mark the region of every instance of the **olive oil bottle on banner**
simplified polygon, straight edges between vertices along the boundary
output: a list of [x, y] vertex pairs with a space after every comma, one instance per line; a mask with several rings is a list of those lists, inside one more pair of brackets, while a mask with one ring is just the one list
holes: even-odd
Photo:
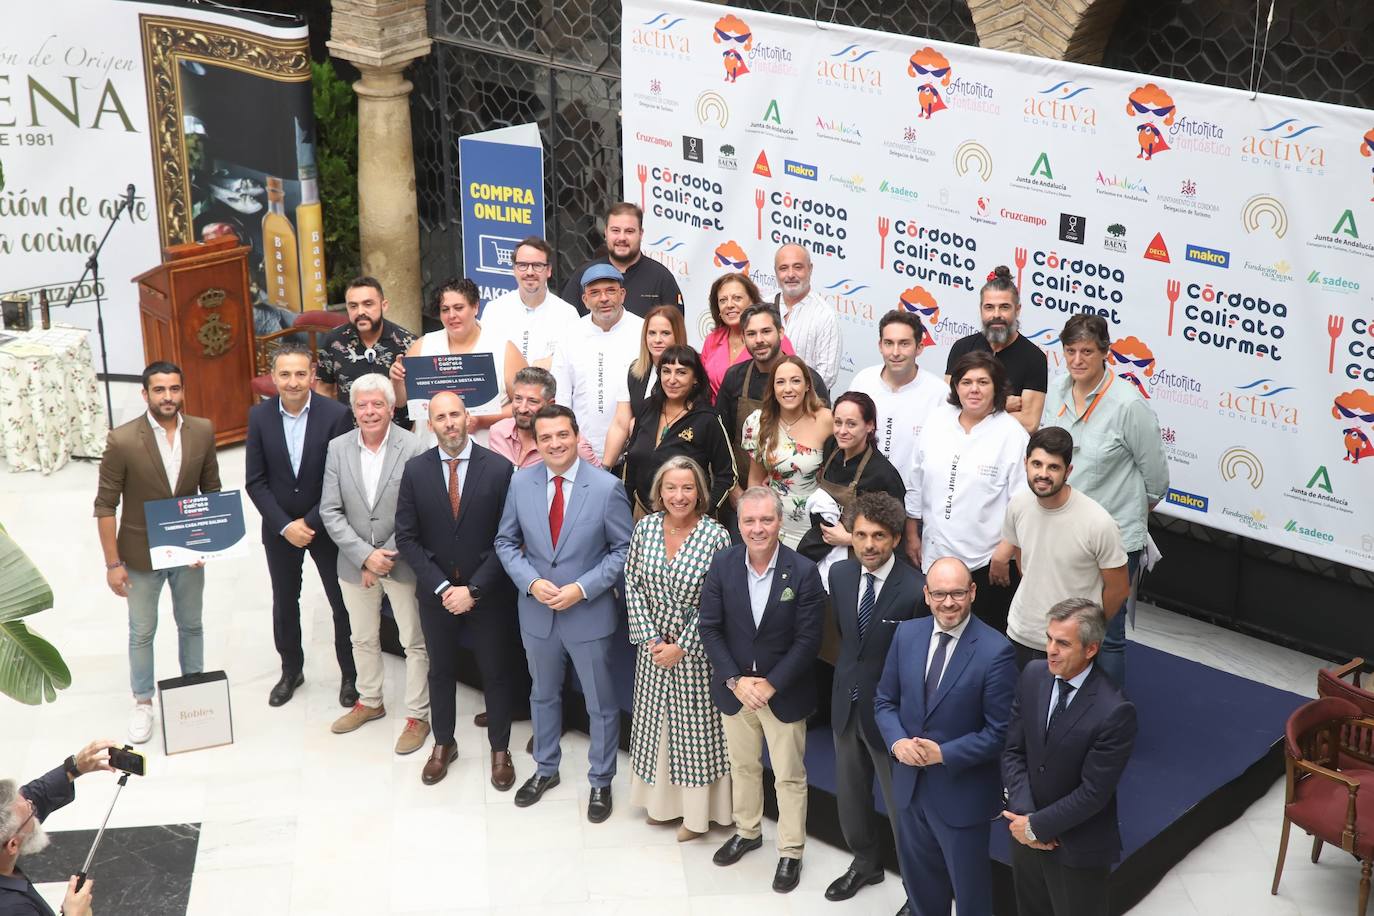
[[268, 297], [271, 304], [295, 312], [301, 311], [300, 275], [296, 234], [285, 211], [283, 184], [279, 177], [269, 176], [267, 180], [268, 209], [262, 220], [264, 259]]
[[298, 172], [301, 188], [301, 201], [295, 211], [297, 232], [299, 240], [299, 257], [301, 277], [302, 306], [304, 310], [325, 310], [328, 304], [324, 247], [324, 235], [321, 205], [319, 195], [314, 145], [308, 134], [301, 130], [297, 120], [296, 136]]

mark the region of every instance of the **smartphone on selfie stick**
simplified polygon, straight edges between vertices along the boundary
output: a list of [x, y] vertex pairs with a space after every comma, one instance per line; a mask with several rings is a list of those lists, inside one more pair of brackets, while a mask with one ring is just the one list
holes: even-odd
[[118, 780], [115, 794], [105, 818], [100, 827], [77, 878], [76, 890], [80, 891], [85, 884], [95, 856], [120, 793], [127, 782], [129, 775], [144, 776], [146, 769], [144, 756], [126, 745], [122, 748], [109, 748], [109, 762], [112, 768], [123, 771]]

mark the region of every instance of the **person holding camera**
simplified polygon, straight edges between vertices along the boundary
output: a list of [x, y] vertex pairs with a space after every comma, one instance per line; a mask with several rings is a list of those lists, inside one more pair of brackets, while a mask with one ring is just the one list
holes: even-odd
[[[90, 743], [58, 767], [18, 789], [13, 779], [0, 780], [0, 916], [54, 916], [53, 912], [16, 863], [20, 855], [34, 855], [48, 846], [49, 839], [41, 824], [48, 815], [73, 801], [75, 797], [74, 780], [81, 775], [98, 770], [111, 771], [109, 749], [117, 745], [113, 740], [101, 739]], [[93, 882], [89, 880], [77, 891], [77, 876], [71, 876], [62, 906], [63, 916], [90, 916]]]

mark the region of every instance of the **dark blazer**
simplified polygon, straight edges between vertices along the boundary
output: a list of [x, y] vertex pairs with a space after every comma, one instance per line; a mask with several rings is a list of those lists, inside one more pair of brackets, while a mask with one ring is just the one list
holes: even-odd
[[919, 802], [952, 827], [971, 827], [987, 823], [1002, 810], [1002, 784], [997, 761], [1007, 733], [1016, 676], [1014, 651], [1005, 637], [970, 614], [965, 632], [956, 642], [937, 690], [928, 707], [925, 698], [926, 663], [934, 628], [934, 618], [929, 616], [898, 625], [875, 697], [875, 718], [886, 748], [905, 737], [925, 737], [940, 745], [943, 763], [926, 767], [909, 766], [893, 760], [893, 803], [902, 808], [912, 803], [919, 784], [923, 784]]
[[[768, 707], [779, 720], [791, 723], [805, 718], [815, 710], [817, 700], [811, 669], [820, 647], [826, 595], [816, 565], [780, 543], [770, 593], [760, 625], [756, 628], [749, 598], [745, 545], [736, 545], [716, 553], [705, 578], [698, 616], [700, 636], [712, 665], [711, 696], [717, 707], [728, 716], [738, 713], [743, 705], [725, 683], [728, 679], [749, 674], [765, 677], [776, 691]], [[783, 601], [783, 594], [790, 590], [793, 594]]]
[[652, 481], [659, 468], [671, 458], [681, 456], [691, 458], [700, 465], [708, 480], [710, 491], [708, 499], [712, 511], [718, 510], [725, 502], [738, 477], [730, 441], [718, 415], [703, 395], [699, 404], [694, 406], [667, 428], [662, 439], [658, 438], [658, 411], [652, 398], [646, 402], [636, 421], [625, 455], [625, 481], [646, 511], [652, 511], [651, 498]]
[[276, 536], [295, 519], [302, 518], [318, 535], [325, 533], [319, 511], [328, 445], [331, 440], [353, 428], [352, 412], [336, 400], [312, 394], [298, 474], [293, 474], [280, 412], [280, 396], [264, 400], [250, 409], [245, 458], [246, 490], [261, 515], [264, 540]]
[[[36, 819], [41, 823], [54, 811], [73, 801], [75, 797], [75, 783], [68, 778], [64, 768], [60, 766], [21, 787], [18, 791], [34, 805]], [[53, 912], [21, 869], [17, 867], [12, 876], [0, 876], [0, 914], [24, 914], [28, 916], [50, 916]], [[185, 448], [185, 439], [183, 430], [183, 451]]]
[[437, 445], [409, 460], [404, 467], [397, 497], [395, 526], [396, 548], [416, 576], [417, 594], [421, 601], [439, 601], [434, 592], [445, 579], [455, 586], [475, 586], [483, 592], [479, 607], [491, 604], [509, 608], [516, 594], [493, 547], [514, 468], [510, 462], [473, 442], [456, 521], [450, 510], [446, 472]]
[[1116, 789], [1132, 750], [1137, 728], [1135, 707], [1096, 665], [1055, 725], [1054, 735], [1045, 736], [1053, 679], [1044, 660], [1029, 663], [1020, 676], [1002, 763], [1002, 777], [1009, 794], [1008, 809], [1017, 814], [1029, 814], [1032, 831], [1043, 841], [1058, 840], [1060, 845], [1051, 854], [1059, 857], [1061, 864], [1072, 867], [1098, 867], [1114, 863], [1121, 855], [1121, 842], [1117, 818]]
[[[835, 664], [831, 703], [831, 725], [837, 734], [845, 729], [852, 711], [857, 710], [861, 717], [862, 734], [874, 748], [886, 748], [874, 718], [874, 694], [898, 623], [927, 613], [922, 596], [924, 576], [918, 569], [896, 561], [876, 600], [873, 619], [861, 642], [858, 630], [858, 606], [862, 567], [858, 560], [848, 559], [835, 564], [829, 569], [830, 600], [840, 638], [839, 654]], [[857, 700], [851, 700], [851, 690], [857, 684], [859, 693]]]

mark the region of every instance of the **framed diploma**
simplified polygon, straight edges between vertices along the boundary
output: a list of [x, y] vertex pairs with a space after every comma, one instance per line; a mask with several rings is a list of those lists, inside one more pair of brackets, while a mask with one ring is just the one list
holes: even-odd
[[241, 491], [214, 492], [147, 502], [145, 506], [151, 564], [154, 569], [165, 569], [236, 554], [245, 549], [245, 525]]
[[470, 415], [485, 415], [498, 412], [501, 406], [497, 400], [500, 388], [496, 372], [494, 355], [488, 351], [476, 353], [404, 357], [405, 376], [408, 414], [411, 420], [427, 420], [427, 401], [436, 393], [450, 391], [460, 395]]

